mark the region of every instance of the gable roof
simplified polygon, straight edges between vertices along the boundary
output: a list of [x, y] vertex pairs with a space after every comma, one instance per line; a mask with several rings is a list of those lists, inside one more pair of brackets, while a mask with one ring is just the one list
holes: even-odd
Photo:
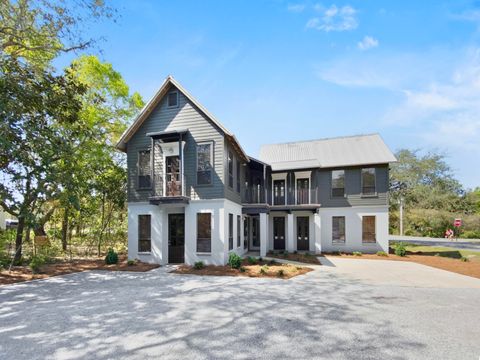
[[260, 152], [260, 160], [261, 160], [271, 165], [273, 171], [308, 168], [329, 168], [362, 165], [370, 165], [388, 163], [397, 161], [395, 157], [383, 141], [379, 134], [370, 134], [368, 135], [363, 135], [344, 137], [321, 139], [309, 141], [267, 145], [262, 146]]
[[116, 144], [116, 148], [124, 152], [126, 151], [126, 145], [128, 142], [159, 103], [168, 91], [172, 85], [175, 87], [201, 111], [211, 123], [219, 129], [227, 138], [232, 144], [237, 152], [248, 162], [249, 158], [239, 143], [234, 134], [229, 131], [199, 102], [179, 83], [170, 75], [169, 75], [155, 94], [142, 109], [133, 122], [122, 135], [120, 139]]

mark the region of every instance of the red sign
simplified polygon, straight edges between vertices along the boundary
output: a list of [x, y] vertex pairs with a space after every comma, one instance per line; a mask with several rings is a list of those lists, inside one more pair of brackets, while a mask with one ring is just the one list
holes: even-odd
[[455, 227], [459, 227], [462, 226], [462, 220], [460, 219], [455, 219], [453, 224]]

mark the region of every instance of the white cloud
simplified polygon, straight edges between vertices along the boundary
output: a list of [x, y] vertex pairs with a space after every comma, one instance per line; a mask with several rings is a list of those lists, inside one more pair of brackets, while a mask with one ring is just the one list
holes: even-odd
[[305, 4], [289, 4], [287, 7], [287, 9], [289, 12], [298, 13], [303, 12], [306, 6]]
[[365, 36], [362, 41], [358, 42], [358, 44], [357, 45], [360, 50], [367, 50], [373, 48], [378, 47], [379, 43], [378, 40], [370, 36]]
[[358, 27], [358, 22], [356, 16], [357, 10], [348, 5], [339, 8], [335, 4], [326, 9], [319, 5], [314, 6], [315, 10], [321, 13], [321, 16], [312, 18], [307, 22], [306, 27], [327, 32], [334, 31], [345, 31], [352, 30]]

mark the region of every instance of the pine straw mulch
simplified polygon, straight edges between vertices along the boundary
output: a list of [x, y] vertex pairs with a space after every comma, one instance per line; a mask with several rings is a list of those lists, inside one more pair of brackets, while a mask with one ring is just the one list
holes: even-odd
[[161, 266], [157, 264], [149, 264], [141, 262], [137, 262], [133, 265], [128, 265], [126, 257], [120, 257], [118, 264], [110, 265], [106, 265], [104, 258], [84, 259], [80, 259], [69, 261], [62, 261], [46, 264], [41, 267], [39, 273], [33, 274], [28, 265], [17, 266], [13, 266], [10, 273], [7, 268], [0, 270], [0, 285], [3, 285], [27, 281], [35, 279], [41, 279], [61, 275], [91, 270], [123, 271], [140, 272], [145, 272]]
[[[176, 269], [172, 271], [172, 273], [179, 274], [190, 274], [204, 276], [237, 276], [261, 278], [273, 278], [288, 279], [313, 271], [311, 268], [289, 264], [281, 264], [283, 263], [262, 260], [255, 264], [251, 264], [244, 260], [241, 267], [246, 271], [243, 272], [239, 269], [233, 269], [227, 265], [223, 266], [207, 265], [202, 269], [195, 269], [194, 267], [186, 265], [181, 265]], [[263, 268], [265, 272], [260, 271]]]
[[267, 254], [268, 257], [281, 259], [285, 260], [305, 263], [310, 264], [321, 265], [320, 261], [318, 260], [317, 256], [309, 253], [287, 253], [289, 254], [281, 253], [275, 253], [271, 252]]
[[439, 256], [427, 255], [423, 255], [420, 253], [407, 252], [406, 257], [400, 257], [393, 254], [389, 254], [386, 256], [379, 256], [375, 254], [362, 254], [361, 256], [357, 256], [350, 254], [323, 254], [330, 256], [348, 258], [357, 259], [380, 260], [403, 261], [413, 262], [456, 273], [473, 277], [480, 278], [480, 261], [473, 260], [465, 262], [458, 259]]

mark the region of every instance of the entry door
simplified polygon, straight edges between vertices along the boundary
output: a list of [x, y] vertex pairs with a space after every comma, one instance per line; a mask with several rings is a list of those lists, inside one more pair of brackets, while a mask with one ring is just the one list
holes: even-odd
[[253, 216], [252, 218], [251, 216], [251, 227], [252, 225], [251, 232], [251, 236], [250, 249], [253, 250], [258, 250], [260, 247], [260, 234], [259, 219], [257, 216]]
[[277, 250], [285, 250], [285, 218], [283, 217], [274, 217], [273, 220], [274, 221], [273, 225], [274, 229], [273, 228], [274, 242], [274, 249]]
[[182, 192], [182, 186], [180, 178], [180, 161], [179, 156], [167, 156], [166, 159], [166, 196], [180, 196]]
[[184, 263], [184, 251], [185, 237], [184, 233], [185, 225], [185, 219], [184, 214], [169, 214], [168, 229], [168, 263]]
[[297, 217], [297, 250], [309, 250], [309, 218], [307, 217]]

